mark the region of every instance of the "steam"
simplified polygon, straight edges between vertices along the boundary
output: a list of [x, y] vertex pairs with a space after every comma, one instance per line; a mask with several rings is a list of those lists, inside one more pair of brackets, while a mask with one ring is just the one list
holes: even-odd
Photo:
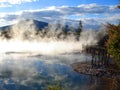
[[[10, 30], [2, 31], [0, 33], [0, 53], [13, 52], [19, 52], [34, 53], [38, 53], [44, 55], [55, 55], [67, 53], [77, 52], [81, 52], [84, 48], [82, 47], [85, 47], [89, 45], [94, 45], [96, 44], [98, 39], [97, 38], [97, 32], [90, 30], [83, 30], [79, 39], [79, 40], [80, 41], [76, 40], [76, 36], [74, 32], [68, 31], [67, 35], [63, 29], [63, 27], [66, 25], [60, 24], [49, 24], [48, 26], [41, 30], [37, 30], [37, 28], [33, 20], [29, 20], [27, 21], [22, 21], [17, 24], [13, 26], [12, 26]], [[69, 29], [71, 29], [70, 27]]]
[[[83, 30], [80, 36], [78, 41], [76, 38], [76, 33], [75, 33], [73, 28], [69, 27], [70, 31], [66, 33], [64, 30], [64, 26], [65, 28], [64, 21], [62, 24], [58, 24], [54, 23], [55, 24], [50, 24], [46, 27], [40, 30], [38, 30], [38, 28], [33, 20], [27, 20], [23, 21], [22, 21], [17, 24], [13, 26], [8, 30], [3, 31], [2, 29], [0, 32], [0, 73], [1, 81], [3, 85], [1, 86], [4, 90], [4, 84], [9, 86], [9, 84], [11, 84], [15, 85], [15, 90], [19, 89], [22, 85], [28, 87], [30, 87], [30, 89], [36, 88], [37, 87], [33, 85], [39, 85], [40, 88], [42, 85], [42, 90], [50, 83], [50, 84], [55, 83], [58, 81], [62, 81], [65, 85], [66, 86], [71, 89], [71, 88], [76, 89], [81, 88], [80, 83], [81, 82], [75, 83], [74, 84], [73, 79], [79, 79], [73, 71], [68, 65], [72, 64], [76, 62], [79, 62], [87, 60], [91, 60], [91, 56], [78, 53], [80, 52], [87, 46], [96, 44], [99, 38], [98, 37], [101, 33], [101, 36], [103, 32], [99, 32], [91, 30]], [[89, 82], [89, 80], [85, 79], [86, 80]], [[74, 78], [73, 76], [74, 73]]]
[[[0, 58], [0, 73], [2, 84], [4, 84], [8, 86], [11, 84], [13, 84], [19, 86], [20, 84], [20, 87], [16, 87], [16, 90], [20, 88], [22, 84], [24, 86], [30, 87], [30, 89], [34, 87], [36, 88], [36, 86], [31, 86], [36, 84], [44, 87], [44, 88], [48, 86], [48, 83], [53, 84], [59, 81], [65, 84], [65, 86], [69, 86], [66, 84], [72, 84], [67, 88], [73, 88], [73, 86], [77, 86], [81, 83], [78, 82], [78, 84], [74, 83], [73, 79], [78, 79], [78, 77], [76, 77], [76, 73], [71, 70], [71, 68], [64, 64], [70, 64], [71, 61], [71, 64], [74, 60], [73, 61], [73, 56], [67, 55], [69, 56], [64, 57], [64, 55], [61, 55], [57, 57], [56, 56], [52, 57], [52, 56], [47, 57], [45, 56], [40, 56], [43, 58], [35, 57], [26, 57], [26, 58], [22, 56], [23, 57], [16, 57], [16, 55], [9, 55], [3, 54]], [[79, 56], [79, 60], [83, 60], [81, 59], [85, 57], [82, 57], [80, 59], [80, 55], [77, 56]], [[49, 60], [46, 59], [48, 58]], [[75, 55], [74, 57], [76, 57]], [[74, 74], [74, 78], [73, 76]], [[5, 88], [4, 86], [3, 88]]]

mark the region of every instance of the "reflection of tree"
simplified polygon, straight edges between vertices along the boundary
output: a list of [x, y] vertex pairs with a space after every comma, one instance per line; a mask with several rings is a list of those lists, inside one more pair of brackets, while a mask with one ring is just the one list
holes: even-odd
[[91, 77], [91, 83], [92, 84], [88, 85], [87, 90], [120, 90], [120, 79], [118, 78], [103, 78]]
[[95, 89], [97, 86], [97, 79], [95, 77], [91, 76], [91, 81], [90, 79], [91, 83], [91, 84], [88, 85], [87, 90], [97, 90]]

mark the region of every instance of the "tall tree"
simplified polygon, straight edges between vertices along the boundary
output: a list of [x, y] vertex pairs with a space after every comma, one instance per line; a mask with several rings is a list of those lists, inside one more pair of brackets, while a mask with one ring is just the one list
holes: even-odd
[[120, 65], [120, 23], [117, 25], [112, 24], [108, 24], [107, 23], [106, 28], [108, 34], [108, 38], [109, 37], [107, 42], [106, 45], [109, 53], [112, 55], [119, 65]]
[[82, 21], [79, 21], [79, 23], [78, 32], [79, 36], [82, 31], [83, 26], [82, 25]]
[[80, 19], [78, 28], [76, 32], [77, 38], [78, 41], [80, 36], [80, 35], [82, 31], [83, 26], [82, 25], [82, 21]]

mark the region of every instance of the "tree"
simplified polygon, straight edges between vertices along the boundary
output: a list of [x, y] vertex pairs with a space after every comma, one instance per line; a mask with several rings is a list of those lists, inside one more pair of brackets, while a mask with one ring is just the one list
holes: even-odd
[[78, 28], [76, 32], [77, 37], [76, 37], [78, 41], [80, 36], [80, 35], [82, 31], [83, 26], [82, 25], [82, 21], [80, 19]]
[[111, 24], [107, 24], [106, 27], [107, 32], [108, 36], [108, 41], [106, 42], [106, 46], [109, 54], [111, 54], [117, 62], [117, 63], [120, 67], [120, 23], [117, 25]]
[[120, 9], [120, 5], [116, 6]]
[[78, 33], [79, 36], [82, 31], [82, 26], [83, 28], [82, 23], [82, 21], [79, 21]]

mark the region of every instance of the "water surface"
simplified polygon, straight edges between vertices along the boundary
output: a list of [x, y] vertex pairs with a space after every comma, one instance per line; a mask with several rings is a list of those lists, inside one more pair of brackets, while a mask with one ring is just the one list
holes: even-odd
[[80, 54], [66, 54], [51, 56], [34, 55], [20, 54], [13, 53], [11, 54], [1, 54], [0, 57], [0, 90], [47, 90], [47, 87], [51, 85], [51, 86], [55, 85], [59, 83], [62, 88], [67, 88], [67, 90], [96, 90], [96, 88], [94, 88], [99, 80], [87, 75], [80, 74], [74, 71], [70, 65], [70, 64], [88, 59], [90, 57], [86, 57], [86, 55]]

